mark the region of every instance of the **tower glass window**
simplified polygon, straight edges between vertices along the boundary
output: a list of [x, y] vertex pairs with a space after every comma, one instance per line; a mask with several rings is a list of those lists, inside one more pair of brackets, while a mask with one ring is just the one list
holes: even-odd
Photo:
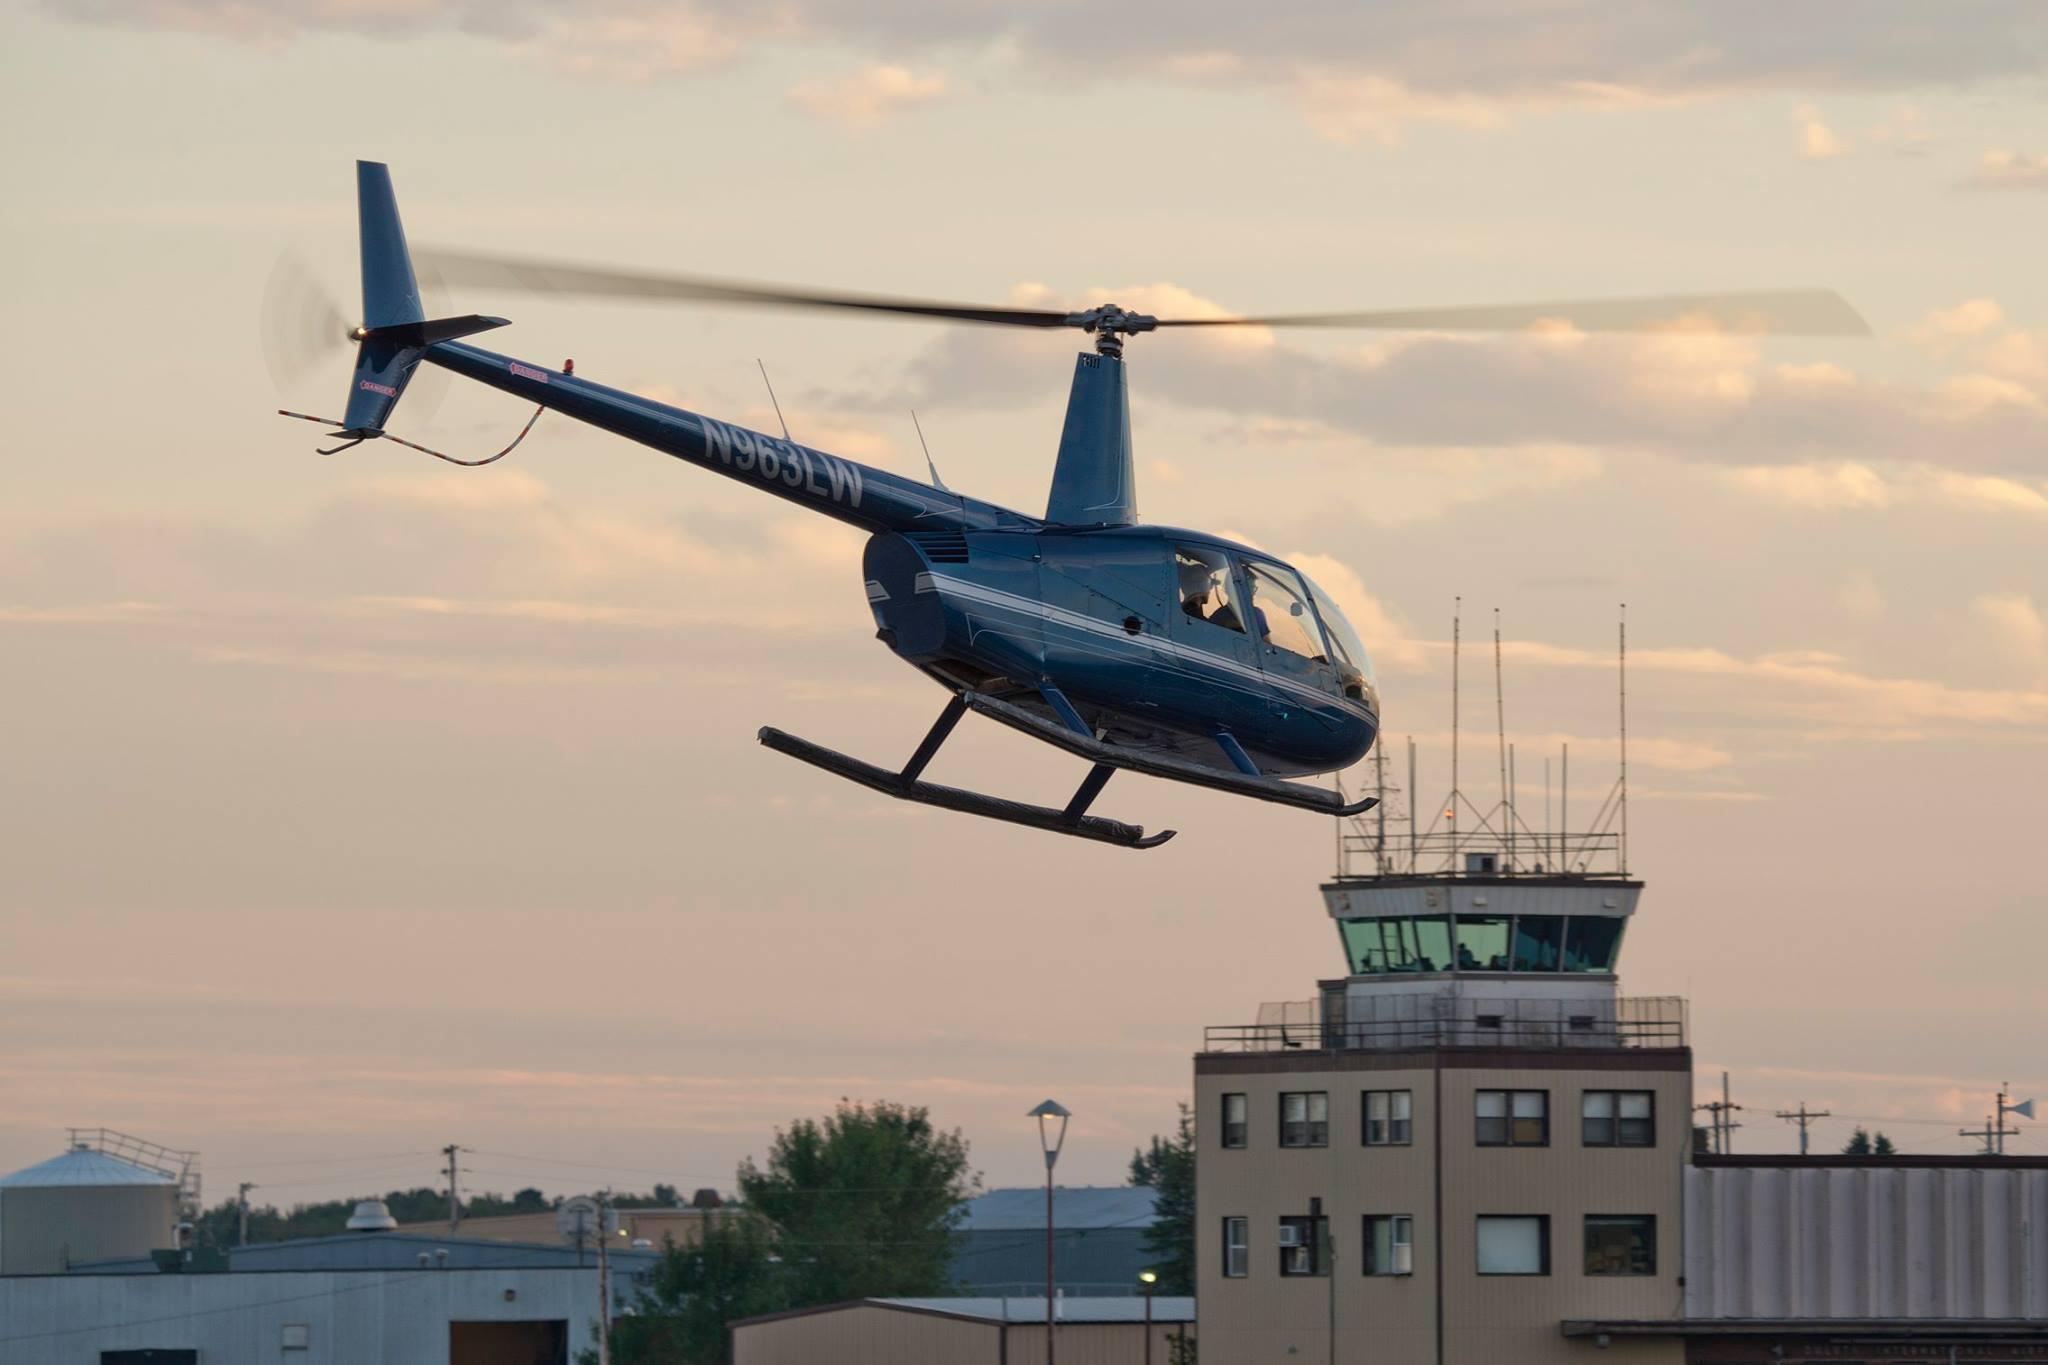
[[1394, 1091], [1368, 1091], [1363, 1093], [1363, 1144], [1369, 1146], [1412, 1144], [1412, 1092], [1408, 1090]]
[[1248, 1130], [1248, 1109], [1247, 1096], [1243, 1093], [1227, 1093], [1222, 1096], [1221, 1137], [1222, 1146], [1226, 1148], [1243, 1148], [1247, 1146]]
[[1510, 921], [1507, 917], [1471, 916], [1460, 914], [1456, 920], [1456, 966], [1461, 971], [1508, 971], [1509, 930]]
[[1624, 922], [1621, 918], [1605, 916], [1573, 916], [1568, 919], [1564, 956], [1564, 970], [1574, 972], [1611, 972], [1614, 966]]
[[1280, 1145], [1285, 1148], [1324, 1147], [1328, 1145], [1328, 1092], [1287, 1092], [1280, 1095]]
[[1656, 1274], [1656, 1220], [1654, 1215], [1586, 1215], [1584, 1222], [1584, 1273], [1590, 1276], [1650, 1276]]
[[1516, 918], [1515, 924], [1512, 969], [1518, 972], [1553, 972], [1558, 970], [1563, 950], [1563, 916], [1522, 916]]
[[1251, 616], [1257, 633], [1264, 643], [1316, 662], [1328, 663], [1317, 620], [1308, 603], [1306, 592], [1290, 572], [1273, 565], [1250, 561], [1246, 565], [1248, 583], [1253, 593]]

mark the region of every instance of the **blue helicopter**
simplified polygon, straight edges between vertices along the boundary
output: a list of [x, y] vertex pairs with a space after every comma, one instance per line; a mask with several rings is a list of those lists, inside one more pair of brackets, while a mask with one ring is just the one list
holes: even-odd
[[[1175, 327], [1237, 325], [1499, 330], [1563, 318], [1586, 330], [1637, 330], [1688, 315], [1753, 330], [1841, 332], [1868, 330], [1840, 298], [1819, 290], [1386, 312], [1231, 319], [1163, 319], [1108, 305], [1077, 312], [976, 306], [650, 275], [450, 252], [421, 253], [447, 282], [573, 294], [861, 311], [981, 324], [1081, 330], [1094, 346], [1078, 356], [1044, 516], [1015, 511], [800, 444], [602, 385], [465, 343], [463, 338], [508, 324], [491, 315], [426, 318], [386, 165], [357, 162], [363, 321], [345, 332], [357, 351], [343, 419], [284, 414], [336, 427], [331, 455], [368, 439], [389, 439], [461, 465], [494, 461], [455, 459], [386, 432], [393, 411], [422, 361], [579, 420], [868, 531], [862, 575], [880, 641], [948, 691], [949, 700], [906, 764], [888, 769], [768, 726], [758, 733], [763, 745], [892, 797], [1132, 848], [1153, 848], [1174, 836], [1088, 813], [1110, 777], [1121, 768], [1333, 816], [1357, 815], [1376, 803], [1287, 779], [1337, 772], [1366, 756], [1380, 728], [1380, 703], [1365, 646], [1334, 600], [1305, 574], [1267, 553], [1207, 533], [1138, 523], [1125, 368], [1125, 337]], [[923, 772], [969, 710], [1068, 752], [1091, 766], [1065, 807], [1040, 806], [924, 781]]]

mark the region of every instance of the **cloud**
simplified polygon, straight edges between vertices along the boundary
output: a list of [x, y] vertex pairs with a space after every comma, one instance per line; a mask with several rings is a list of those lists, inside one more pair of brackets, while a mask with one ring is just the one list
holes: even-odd
[[870, 127], [893, 114], [936, 101], [948, 93], [948, 82], [941, 75], [920, 75], [898, 65], [872, 65], [835, 80], [804, 83], [787, 92], [791, 102], [814, 117], [858, 128]]
[[985, 51], [1065, 87], [1080, 71], [1123, 82], [1142, 75], [1193, 85], [1278, 89], [1295, 99], [1312, 125], [1334, 138], [1388, 138], [1407, 120], [1489, 126], [1516, 110], [1573, 107], [1607, 109], [1760, 90], [1875, 92], [2033, 76], [2048, 57], [2048, 14], [2023, 0], [1981, 0], [1941, 24], [1929, 24], [1916, 0], [1813, 0], [1790, 11], [1762, 0], [1728, 0], [1720, 4], [1619, 7], [1596, 0], [1390, 0], [1369, 6], [1326, 1], [1277, 9], [1222, 0], [1183, 0], [1165, 25], [1146, 7], [1109, 11], [1083, 0], [1052, 0], [1028, 6], [960, 5], [930, 0], [801, 0], [766, 8], [736, 0], [600, 0], [569, 15], [533, 0], [425, 0], [401, 6], [378, 0], [146, 0], [43, 0], [48, 10], [79, 20], [179, 29], [274, 42], [305, 31], [346, 30], [384, 38], [442, 30], [500, 42], [593, 75], [641, 78], [687, 73], [733, 60], [751, 46], [835, 44], [905, 62], [918, 55]]
[[2048, 155], [2033, 155], [2007, 150], [1992, 150], [1984, 153], [1974, 174], [1961, 183], [1967, 188], [1985, 190], [2026, 190], [2048, 193]]
[[1990, 635], [1990, 650], [2011, 660], [2038, 685], [2048, 685], [2048, 621], [2030, 595], [2022, 593], [1982, 594], [1971, 603], [1971, 612]]
[[1803, 105], [1796, 112], [1800, 127], [1800, 156], [1810, 160], [1834, 159], [1845, 154], [1847, 147], [1835, 132], [1821, 120], [1817, 110], [1812, 105]]
[[[1203, 335], [1140, 336], [1133, 344], [1143, 350], [1142, 396], [1229, 415], [1270, 438], [1363, 440], [1379, 447], [1472, 450], [1554, 448], [1649, 450], [1688, 460], [1739, 466], [1922, 464], [1956, 469], [2037, 471], [2048, 442], [2048, 342], [2024, 329], [1997, 330], [1994, 304], [1978, 299], [1930, 316], [1911, 335], [1940, 345], [1949, 371], [1930, 382], [1865, 378], [1835, 363], [1771, 365], [1759, 340], [1690, 322], [1639, 335], [1588, 335], [1555, 327], [1499, 336], [1403, 335], [1333, 354], [1281, 341], [1263, 329], [1198, 329]], [[887, 410], [954, 405], [993, 410], [1044, 397], [1057, 379], [1028, 339], [986, 329], [958, 333], [927, 345], [898, 384], [840, 395], [843, 407]], [[1218, 307], [1174, 284], [1090, 291], [1083, 298], [1152, 307]]]

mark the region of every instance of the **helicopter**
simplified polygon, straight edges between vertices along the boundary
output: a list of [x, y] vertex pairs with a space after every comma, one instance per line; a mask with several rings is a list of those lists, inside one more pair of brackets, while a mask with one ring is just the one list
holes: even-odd
[[[1860, 316], [1829, 290], [1795, 290], [1365, 313], [1165, 319], [1107, 304], [1077, 311], [972, 305], [638, 273], [448, 251], [420, 253], [445, 282], [577, 295], [847, 311], [1086, 333], [1093, 347], [1077, 356], [1044, 515], [1014, 510], [906, 477], [775, 436], [590, 381], [574, 373], [483, 350], [462, 339], [510, 324], [491, 314], [426, 318], [387, 165], [356, 163], [363, 321], [345, 331], [357, 349], [343, 418], [279, 412], [332, 427], [330, 455], [381, 438], [463, 465], [490, 464], [516, 446], [549, 409], [867, 531], [863, 584], [880, 642], [949, 693], [937, 720], [901, 767], [884, 767], [768, 726], [757, 734], [766, 747], [891, 797], [1129, 848], [1156, 848], [1176, 835], [1089, 813], [1112, 774], [1126, 770], [1336, 817], [1359, 815], [1376, 804], [1294, 779], [1339, 772], [1367, 755], [1380, 730], [1380, 700], [1366, 646], [1329, 593], [1280, 557], [1209, 533], [1139, 522], [1126, 376], [1125, 339], [1172, 328], [1228, 326], [1510, 330], [1561, 320], [1582, 330], [1646, 330], [1685, 317], [1750, 331], [1815, 334], [1868, 332]], [[923, 772], [969, 711], [1071, 754], [1090, 766], [1064, 807], [1042, 806], [925, 781]], [[422, 361], [537, 405], [513, 445], [481, 460], [461, 460], [388, 433], [386, 425]]]

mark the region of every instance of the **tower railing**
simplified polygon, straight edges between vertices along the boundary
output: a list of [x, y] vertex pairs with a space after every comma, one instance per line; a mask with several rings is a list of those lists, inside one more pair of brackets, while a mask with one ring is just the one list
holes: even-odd
[[1206, 1053], [1270, 1053], [1296, 1051], [1390, 1050], [1442, 1047], [1616, 1049], [1686, 1047], [1686, 1010], [1683, 998], [1666, 996], [1584, 1001], [1419, 997], [1415, 1017], [1355, 1020], [1332, 1017], [1314, 1000], [1262, 1006], [1257, 1024], [1208, 1026], [1203, 1049]]

